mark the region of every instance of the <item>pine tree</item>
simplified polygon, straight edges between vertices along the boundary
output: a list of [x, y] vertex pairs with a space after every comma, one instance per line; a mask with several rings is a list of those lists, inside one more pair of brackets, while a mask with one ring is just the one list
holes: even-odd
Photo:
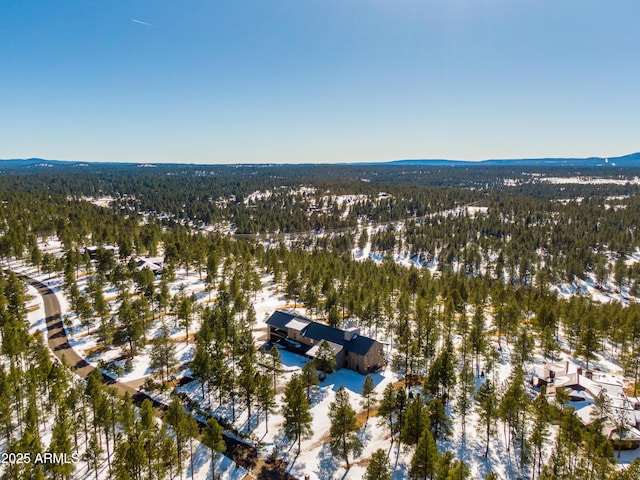
[[331, 326], [335, 328], [339, 328], [342, 318], [341, 320], [340, 314], [337, 307], [334, 305], [329, 308], [328, 314], [327, 323]]
[[124, 438], [122, 438], [116, 443], [113, 464], [112, 476], [117, 480], [140, 480], [142, 471], [144, 458], [140, 438], [134, 435]]
[[546, 386], [543, 385], [538, 396], [531, 404], [531, 408], [533, 416], [533, 427], [529, 439], [529, 441], [533, 449], [533, 457], [532, 480], [534, 480], [536, 473], [540, 478], [542, 467], [542, 460], [543, 450], [548, 434], [548, 427], [550, 420], [550, 411], [549, 404], [546, 397]]
[[273, 345], [269, 351], [270, 358], [269, 365], [269, 369], [272, 375], [273, 379], [273, 390], [276, 391], [277, 389], [277, 378], [283, 371], [281, 355], [279, 348], [275, 345]]
[[189, 329], [192, 322], [192, 316], [193, 308], [191, 298], [186, 296], [180, 300], [178, 308], [177, 316], [180, 321], [180, 326], [185, 328], [186, 332], [185, 343], [188, 343], [189, 333]]
[[[52, 432], [52, 436], [48, 451], [71, 458], [72, 453], [72, 447], [70, 435], [71, 429], [70, 421], [65, 408], [61, 408], [57, 416]], [[48, 465], [54, 478], [70, 478], [75, 468], [73, 462], [55, 462]]]
[[307, 398], [310, 402], [310, 393], [311, 387], [319, 383], [319, 379], [317, 374], [316, 367], [314, 362], [307, 362], [303, 367], [301, 373], [301, 379], [305, 385]]
[[585, 438], [583, 455], [580, 464], [582, 470], [581, 475], [585, 478], [608, 479], [611, 474], [613, 466], [616, 462], [612, 443], [603, 435], [600, 430], [592, 429], [588, 429]]
[[526, 393], [524, 386], [524, 371], [520, 368], [516, 367], [513, 371], [508, 383], [507, 388], [501, 400], [498, 413], [500, 418], [508, 425], [507, 451], [509, 451], [513, 440], [517, 442], [520, 448], [520, 458], [521, 466], [523, 466], [526, 459], [526, 419], [525, 421], [526, 410], [529, 403], [529, 398]]
[[[12, 418], [13, 414], [13, 410], [9, 396], [4, 394], [0, 396], [0, 427], [7, 441], [9, 442], [13, 439], [14, 424]], [[5, 392], [10, 387], [0, 384], [1, 391]], [[0, 365], [0, 372], [4, 372], [4, 367]]]
[[447, 480], [466, 480], [470, 477], [470, 472], [469, 468], [464, 461], [460, 460], [454, 460], [447, 470], [446, 476], [439, 472], [438, 471], [438, 476]]
[[100, 465], [104, 451], [100, 446], [96, 433], [92, 433], [89, 440], [87, 447], [83, 456], [83, 460], [88, 463], [87, 464], [88, 469], [92, 469], [94, 472], [96, 480], [99, 480], [99, 475]]
[[336, 362], [334, 354], [332, 349], [329, 343], [325, 341], [322, 341], [319, 346], [316, 356], [314, 360], [315, 367], [319, 370], [326, 373], [331, 373], [335, 371], [336, 366]]
[[36, 243], [31, 250], [30, 255], [30, 261], [31, 265], [36, 266], [38, 270], [38, 275], [39, 273], [43, 255], [37, 244]]
[[156, 454], [154, 456], [154, 465], [155, 477], [158, 479], [165, 478], [168, 471], [170, 478], [173, 478], [173, 467], [177, 457], [176, 445], [168, 431], [166, 425], [162, 425], [154, 437], [154, 442]]
[[447, 337], [445, 345], [440, 353], [433, 362], [429, 371], [428, 377], [423, 389], [426, 396], [436, 397], [440, 399], [445, 406], [448, 402], [450, 389], [454, 386], [456, 381], [455, 356], [451, 338]]
[[475, 399], [477, 403], [476, 409], [479, 416], [480, 424], [485, 428], [485, 436], [486, 448], [483, 457], [488, 457], [490, 437], [495, 428], [494, 424], [498, 415], [499, 401], [495, 389], [491, 380], [487, 379], [479, 388], [475, 395]]
[[194, 417], [190, 415], [186, 415], [183, 427], [185, 434], [188, 440], [189, 446], [190, 472], [191, 480], [193, 480], [194, 475], [193, 443], [199, 434], [199, 430], [197, 421]]
[[114, 339], [114, 343], [118, 346], [128, 345], [130, 355], [135, 355], [136, 353], [144, 332], [142, 320], [133, 307], [127, 293], [122, 296], [122, 301], [118, 311], [118, 317], [120, 328], [115, 332]]
[[180, 472], [180, 476], [182, 479], [182, 469], [184, 450], [190, 433], [189, 431], [186, 417], [188, 416], [184, 411], [183, 405], [178, 397], [173, 397], [163, 418], [163, 421], [170, 426], [173, 430], [176, 448], [178, 469]]
[[454, 454], [450, 450], [446, 450], [440, 455], [435, 478], [437, 480], [446, 480], [454, 466], [456, 461]]
[[56, 260], [53, 254], [45, 252], [42, 257], [41, 265], [43, 273], [48, 274], [48, 279], [51, 280], [51, 274], [55, 273], [56, 267]]
[[512, 354], [512, 361], [515, 366], [520, 368], [524, 368], [524, 364], [531, 361], [533, 357], [533, 353], [534, 341], [527, 325], [523, 325], [518, 331]]
[[362, 398], [361, 404], [363, 408], [366, 408], [367, 414], [365, 423], [368, 422], [370, 411], [372, 404], [374, 404], [376, 400], [375, 385], [372, 378], [370, 374], [367, 374], [364, 381], [360, 394]]
[[557, 341], [552, 330], [549, 326], [545, 326], [540, 335], [540, 342], [544, 357], [552, 360], [556, 358], [556, 355], [559, 349], [559, 346]]
[[153, 344], [150, 355], [150, 368], [154, 371], [160, 371], [162, 383], [170, 379], [171, 372], [177, 363], [175, 355], [176, 349], [175, 345], [170, 337], [170, 332], [168, 327], [163, 320], [156, 336], [153, 340]]
[[419, 440], [410, 464], [409, 477], [412, 479], [433, 479], [436, 473], [440, 457], [436, 443], [430, 430], [426, 428], [423, 432]]
[[105, 281], [104, 277], [100, 272], [95, 276], [92, 296], [93, 302], [93, 309], [100, 320], [99, 333], [103, 341], [110, 343], [111, 341], [111, 333], [107, 325], [107, 318], [109, 314], [109, 306], [104, 295], [103, 289]]
[[350, 404], [349, 395], [343, 386], [336, 392], [335, 401], [330, 404], [329, 411], [329, 415], [331, 420], [330, 433], [330, 444], [333, 455], [340, 456], [344, 459], [347, 465], [347, 469], [350, 468], [349, 459], [349, 454], [359, 455], [363, 447], [357, 433], [356, 415]]
[[373, 453], [365, 474], [364, 480], [391, 480], [392, 477], [389, 468], [389, 463], [386, 452], [380, 448]]
[[476, 375], [479, 375], [479, 358], [486, 348], [485, 327], [485, 322], [484, 311], [482, 305], [476, 305], [475, 312], [472, 321], [471, 329], [469, 333], [469, 340], [474, 356], [475, 361]]
[[400, 388], [396, 390], [395, 402], [395, 406], [396, 420], [395, 431], [397, 432], [401, 431], [404, 421], [408, 404], [408, 397], [404, 388]]
[[204, 429], [203, 430], [203, 443], [211, 449], [212, 465], [212, 478], [215, 479], [216, 477], [215, 473], [216, 453], [224, 453], [226, 449], [226, 445], [223, 438], [223, 429], [214, 417], [208, 419]]
[[627, 267], [625, 261], [624, 255], [621, 255], [616, 261], [614, 267], [614, 279], [617, 286], [621, 290], [624, 284], [624, 281], [627, 276]]
[[619, 362], [624, 368], [625, 377], [631, 380], [633, 388], [633, 396], [637, 395], [640, 377], [640, 314], [637, 308], [630, 306], [624, 329], [625, 337], [628, 341], [623, 346], [619, 355]]
[[383, 423], [386, 423], [389, 427], [391, 440], [393, 444], [393, 436], [397, 413], [396, 393], [392, 384], [390, 382], [385, 388], [378, 412], [378, 415], [383, 418]]
[[436, 440], [441, 439], [448, 439], [451, 434], [451, 420], [446, 413], [444, 406], [439, 398], [435, 398], [429, 402], [427, 406], [431, 428], [433, 435]]
[[[29, 385], [28, 403], [23, 423], [24, 425], [22, 436], [19, 441], [18, 451], [22, 452], [34, 459], [37, 455], [42, 453], [42, 445], [38, 427], [39, 420], [38, 416], [38, 408], [36, 404], [35, 385]], [[36, 473], [36, 469], [30, 461], [24, 464], [23, 478], [33, 478]]]
[[158, 451], [158, 447], [156, 442], [158, 431], [155, 419], [155, 414], [152, 403], [148, 398], [141, 403], [139, 420], [137, 425], [138, 435], [142, 444], [142, 449], [146, 458], [146, 469], [149, 477], [151, 478], [154, 469], [153, 466], [157, 459]]
[[268, 432], [269, 413], [274, 413], [276, 404], [275, 399], [275, 392], [271, 384], [271, 380], [268, 375], [258, 374], [257, 379], [256, 398], [261, 410], [265, 415], [265, 431]]
[[118, 419], [120, 423], [126, 434], [130, 436], [133, 435], [136, 422], [136, 415], [135, 408], [132, 401], [130, 394], [126, 392], [121, 404], [118, 414]]
[[464, 437], [466, 433], [466, 418], [473, 405], [473, 396], [475, 392], [475, 381], [472, 370], [467, 362], [463, 366], [459, 376], [459, 390], [454, 409], [455, 413], [459, 415], [462, 429], [462, 436]]
[[612, 410], [611, 401], [607, 393], [601, 390], [594, 399], [593, 407], [590, 414], [595, 430], [601, 430], [606, 420], [610, 417]]
[[158, 290], [156, 294], [156, 300], [158, 307], [165, 316], [166, 314], [166, 310], [170, 303], [170, 292], [168, 284], [166, 279], [164, 274], [160, 282]]
[[298, 455], [300, 452], [302, 438], [310, 436], [312, 432], [311, 428], [312, 418], [310, 411], [309, 403], [305, 395], [303, 382], [298, 375], [294, 375], [290, 380], [286, 387], [284, 395], [284, 403], [282, 413], [284, 417], [284, 431], [287, 438], [298, 443]]
[[601, 342], [600, 334], [597, 327], [596, 320], [593, 312], [587, 312], [585, 316], [582, 318], [580, 332], [576, 349], [576, 354], [584, 358], [586, 362], [586, 370], [589, 370], [589, 361], [596, 359], [596, 355]]
[[406, 445], [413, 445], [417, 444], [424, 430], [430, 428], [430, 421], [427, 410], [421, 397], [418, 395], [413, 398], [413, 400], [409, 403], [400, 435], [400, 441]]
[[213, 358], [199, 335], [197, 341], [190, 367], [194, 378], [200, 382], [203, 397], [205, 393], [205, 387], [209, 382], [213, 376]]
[[249, 354], [244, 354], [240, 360], [240, 371], [238, 378], [240, 389], [244, 396], [244, 402], [247, 409], [248, 417], [248, 430], [251, 430], [251, 423], [252, 407], [258, 385], [257, 378], [257, 374], [254, 362], [256, 356]]

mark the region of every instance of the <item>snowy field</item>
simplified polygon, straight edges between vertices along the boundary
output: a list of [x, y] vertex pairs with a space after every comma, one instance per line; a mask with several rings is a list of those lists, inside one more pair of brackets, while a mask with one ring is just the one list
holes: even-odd
[[[241, 480], [247, 477], [248, 471], [242, 467], [238, 467], [231, 459], [221, 454], [216, 454], [213, 465], [210, 449], [199, 443], [194, 451], [193, 462], [194, 480], [209, 480], [212, 475], [212, 468], [215, 467], [215, 474], [226, 480]], [[61, 307], [63, 317], [71, 321], [71, 328], [65, 327], [72, 347], [81, 354], [96, 343], [89, 340], [83, 340], [83, 332], [76, 335], [70, 334], [79, 327], [74, 322], [75, 315], [69, 311], [68, 301], [65, 295], [61, 290], [61, 281], [57, 278], [38, 273], [36, 269], [18, 262], [14, 262], [9, 266], [15, 272], [22, 273], [42, 282], [54, 290]], [[46, 319], [43, 300], [34, 287], [27, 285], [27, 305], [29, 328], [29, 333], [42, 332], [45, 339], [47, 334]], [[142, 379], [148, 374], [149, 366], [149, 356], [144, 354], [134, 360], [134, 370], [117, 380], [125, 382]], [[95, 479], [95, 474], [84, 462], [80, 461], [77, 466], [73, 478], [78, 480]], [[50, 442], [54, 418], [46, 420], [40, 427], [41, 440], [45, 446]], [[190, 361], [192, 356], [193, 344], [178, 350], [178, 357], [185, 361]], [[99, 475], [100, 480], [106, 480], [110, 478], [106, 460], [104, 460]], [[87, 444], [87, 440], [81, 431], [80, 436], [78, 454], [82, 457]], [[52, 242], [46, 251], [60, 253], [60, 245], [56, 242]], [[4, 441], [0, 446], [0, 452], [7, 450]], [[105, 353], [104, 359], [114, 354], [115, 350]], [[192, 464], [188, 463], [186, 467], [189, 474]], [[92, 364], [97, 365], [95, 358]]]
[[619, 178], [621, 179], [592, 177], [585, 177], [578, 176], [574, 177], [540, 177], [537, 181], [555, 184], [577, 184], [586, 185], [590, 184], [594, 185], [601, 184], [624, 185], [631, 184], [636, 185], [640, 184], [640, 178], [636, 177], [629, 179]]

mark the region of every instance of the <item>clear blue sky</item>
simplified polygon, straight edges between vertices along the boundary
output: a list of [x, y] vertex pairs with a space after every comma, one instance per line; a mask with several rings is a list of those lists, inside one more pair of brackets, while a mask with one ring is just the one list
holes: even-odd
[[483, 159], [552, 156], [613, 156], [640, 151], [640, 0], [625, 0], [187, 0], [0, 0], [0, 158], [38, 157], [71, 160], [218, 163], [378, 161], [411, 158]]

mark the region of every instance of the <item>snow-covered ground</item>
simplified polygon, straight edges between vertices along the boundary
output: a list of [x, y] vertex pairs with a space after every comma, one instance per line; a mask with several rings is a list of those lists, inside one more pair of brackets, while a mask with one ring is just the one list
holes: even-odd
[[[281, 430], [283, 419], [279, 413], [270, 415], [267, 425], [262, 414], [253, 413], [250, 423], [246, 412], [239, 407], [234, 427], [248, 436], [266, 454], [275, 449], [281, 458], [288, 462], [288, 469], [294, 477], [302, 478], [306, 475], [313, 479], [345, 478], [354, 479], [362, 478], [369, 458], [374, 451], [382, 449], [388, 452], [395, 479], [406, 478], [413, 449], [392, 444], [388, 429], [382, 426], [378, 418], [372, 416], [359, 433], [365, 448], [348, 471], [341, 461], [332, 456], [328, 447], [329, 418], [327, 414], [329, 405], [334, 400], [336, 391], [343, 385], [347, 390], [355, 411], [362, 411], [359, 395], [365, 376], [343, 368], [330, 375], [315, 388], [312, 397], [313, 437], [303, 440], [300, 455], [296, 455], [297, 447], [285, 438]], [[441, 450], [448, 449], [469, 465], [474, 478], [481, 478], [492, 470], [502, 478], [514, 478], [519, 474], [516, 459], [506, 449], [506, 443], [502, 435], [493, 436], [488, 458], [481, 458], [484, 447], [483, 437], [478, 431], [477, 416], [474, 412], [467, 416], [466, 435], [463, 439], [460, 423], [448, 408], [453, 418], [453, 436], [440, 444]], [[115, 361], [116, 366], [125, 367], [120, 351], [112, 350], [96, 353], [99, 343], [95, 330], [97, 322], [87, 331], [73, 312], [69, 311], [69, 303], [61, 289], [61, 280], [55, 276], [51, 278], [20, 262], [15, 262], [10, 266], [16, 271], [30, 275], [52, 287], [58, 296], [72, 347], [96, 366]], [[262, 275], [262, 288], [251, 299], [256, 312], [257, 321], [252, 333], [258, 346], [267, 339], [267, 327], [265, 322], [275, 309], [294, 306], [287, 303], [283, 294], [268, 275]], [[570, 284], [564, 283], [555, 287], [562, 296], [587, 295], [597, 301], [633, 301], [625, 289], [617, 293], [611, 284], [597, 289], [594, 280], [589, 277], [584, 281], [577, 280]], [[204, 283], [196, 272], [178, 270], [174, 281], [168, 286], [173, 295], [181, 290], [188, 296], [194, 293], [202, 305], [208, 301]], [[132, 368], [116, 377], [121, 381], [128, 382], [143, 380], [152, 373], [149, 366], [150, 344], [132, 360]], [[284, 386], [294, 373], [298, 372], [307, 360], [301, 356], [282, 350], [285, 373], [278, 379], [277, 400], [281, 405]], [[186, 331], [173, 325], [173, 316], [169, 315], [167, 319], [176, 346], [179, 365], [186, 365], [193, 356], [194, 344], [184, 342]], [[28, 292], [33, 298], [28, 305], [30, 330], [46, 330], [42, 300], [31, 287]], [[197, 478], [205, 478], [210, 470], [210, 459], [207, 449], [199, 447], [194, 461]], [[508, 346], [502, 343], [503, 360], [492, 374], [499, 385], [507, 379], [511, 371]], [[416, 261], [407, 251], [396, 252], [393, 259], [403, 266], [420, 265], [435, 273], [437, 264], [435, 260], [426, 265]], [[386, 385], [398, 381], [397, 375], [388, 369], [373, 375], [379, 399]], [[202, 390], [198, 382], [192, 382], [178, 389], [206, 406], [208, 400], [202, 397]], [[593, 363], [604, 372], [619, 376], [620, 369], [613, 361], [602, 356]], [[240, 469], [232, 470], [228, 459], [219, 456], [216, 471], [227, 468], [226, 478], [242, 478]], [[354, 258], [382, 261], [371, 249], [370, 241], [362, 250], [354, 249]], [[209, 405], [216, 415], [231, 422], [230, 405], [218, 405], [214, 403]], [[111, 287], [106, 287], [104, 293], [113, 312], [117, 310], [116, 291]], [[58, 255], [62, 252], [59, 242], [49, 241], [43, 250]], [[80, 291], [86, 289], [86, 276], [81, 274], [77, 280]], [[628, 462], [638, 455], [632, 451], [623, 453], [622, 462]], [[197, 320], [190, 326], [190, 340], [199, 327]], [[147, 338], [152, 339], [158, 327], [157, 323], [149, 330]], [[640, 252], [636, 252], [627, 262], [640, 262]], [[369, 235], [374, 234], [377, 228], [367, 226]], [[400, 232], [404, 225], [399, 224], [395, 231]], [[578, 362], [575, 358], [563, 354], [566, 358]], [[162, 394], [151, 392], [158, 398], [163, 398]], [[484, 213], [479, 207], [475, 214]]]
[[[207, 480], [211, 478], [213, 465], [216, 473], [224, 479], [233, 480], [243, 480], [248, 474], [248, 470], [238, 466], [230, 458], [218, 453], [215, 457], [215, 462], [212, 466], [211, 450], [198, 442], [194, 452], [193, 459], [194, 480]], [[71, 327], [65, 328], [68, 334], [73, 330], [79, 330], [74, 314], [70, 312], [67, 298], [61, 290], [61, 281], [57, 278], [38, 273], [36, 269], [25, 265], [21, 262], [12, 262], [9, 266], [13, 271], [25, 274], [48, 285], [55, 293], [60, 304], [63, 317], [71, 321]], [[30, 333], [41, 331], [45, 340], [47, 336], [46, 318], [43, 299], [34, 287], [27, 285], [27, 317]], [[149, 374], [149, 357], [147, 353], [134, 358], [134, 370], [117, 379], [124, 382], [140, 379]], [[84, 333], [70, 335], [69, 339], [72, 346], [78, 353], [84, 353], [95, 344], [95, 339], [83, 341]], [[94, 471], [89, 471], [86, 464], [81, 459], [76, 466], [73, 479], [95, 479]], [[49, 445], [54, 419], [50, 418], [41, 425], [40, 432], [43, 445]], [[186, 345], [181, 341], [176, 354], [181, 362], [191, 361], [193, 350], [193, 345]], [[99, 475], [100, 480], [106, 480], [110, 477], [105, 459]], [[80, 438], [78, 454], [81, 458], [86, 447], [86, 439]], [[60, 248], [59, 243], [55, 242], [45, 251], [54, 251]], [[117, 351], [113, 350], [105, 353], [103, 360], [112, 356], [117, 356]], [[0, 447], [0, 452], [6, 451], [6, 442], [1, 442]], [[186, 462], [185, 467], [190, 473], [191, 464]], [[4, 469], [0, 465], [0, 473]], [[91, 362], [97, 366], [97, 361]], [[84, 436], [81, 431], [80, 437]]]
[[45, 340], [47, 335], [46, 317], [44, 313], [44, 302], [37, 289], [30, 285], [26, 285], [27, 289], [26, 295], [29, 299], [26, 306], [27, 310], [27, 318], [29, 325], [29, 333], [33, 334], [37, 331], [41, 332]]
[[623, 185], [632, 184], [636, 185], [640, 184], [640, 178], [636, 177], [631, 179], [621, 178], [612, 178], [590, 177], [574, 176], [576, 177], [540, 177], [537, 181], [555, 184], [580, 184], [584, 185], [591, 184], [606, 184]]

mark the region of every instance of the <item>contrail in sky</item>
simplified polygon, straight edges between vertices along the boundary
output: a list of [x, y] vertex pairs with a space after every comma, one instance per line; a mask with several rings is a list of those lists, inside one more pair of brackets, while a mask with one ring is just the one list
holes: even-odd
[[145, 22], [135, 19], [131, 19], [131, 23], [132, 22], [143, 25], [153, 27], [155, 27], [155, 25]]

